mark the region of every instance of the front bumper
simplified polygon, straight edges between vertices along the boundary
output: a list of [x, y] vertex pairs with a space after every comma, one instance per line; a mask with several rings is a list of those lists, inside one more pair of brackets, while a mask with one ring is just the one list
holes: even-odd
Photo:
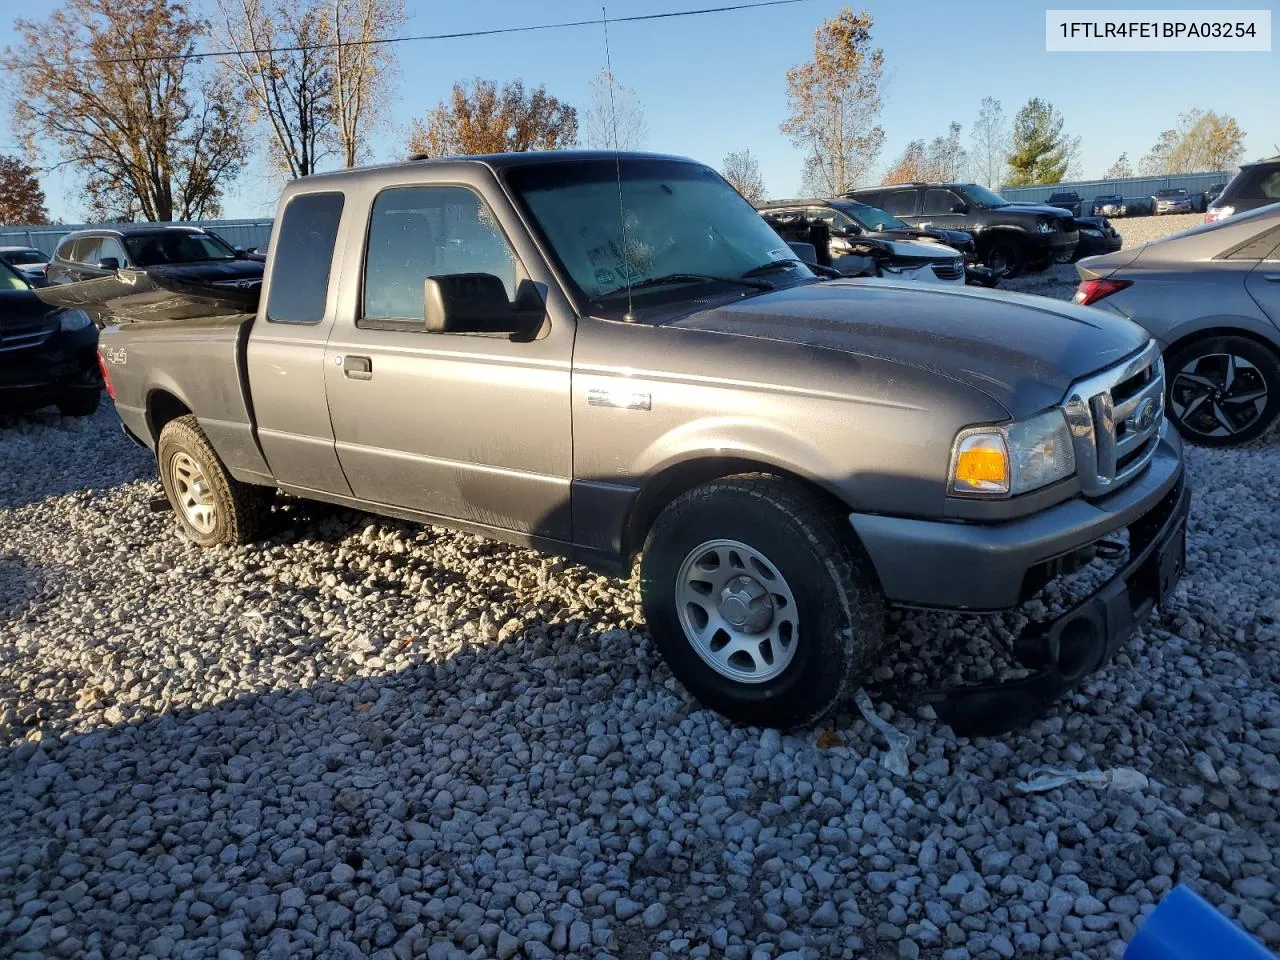
[[[1182, 575], [1185, 562], [1185, 530], [1190, 501], [1176, 436], [1168, 432], [1148, 470], [1124, 489], [1093, 503], [1075, 499], [1027, 519], [997, 525], [933, 524], [979, 531], [963, 548], [964, 536], [941, 535], [930, 542], [915, 531], [907, 547], [921, 573], [915, 590], [900, 582], [897, 587], [915, 596], [937, 597], [954, 591], [952, 583], [931, 586], [925, 581], [941, 569], [929, 551], [936, 546], [953, 564], [946, 577], [961, 589], [973, 589], [987, 601], [1020, 593], [1044, 568], [1045, 551], [1059, 550], [1059, 558], [1125, 526], [1129, 529], [1128, 559], [1107, 581], [1053, 622], [1031, 624], [1013, 643], [1016, 661], [1037, 672], [1005, 682], [926, 691], [907, 698], [932, 704], [940, 719], [963, 735], [993, 735], [1019, 728], [1111, 658], [1158, 605], [1164, 603]], [[1049, 536], [1041, 518], [1074, 525]], [[1013, 578], [1011, 582], [998, 582], [1003, 575]], [[884, 558], [882, 538], [877, 548]]]
[[1113, 236], [1105, 234], [1097, 237], [1091, 236], [1082, 232], [1075, 250], [1071, 258], [1077, 260], [1092, 256], [1118, 251], [1123, 246], [1123, 239], [1117, 234]]
[[1073, 230], [1065, 232], [1057, 232], [1044, 234], [1030, 231], [1026, 233], [1029, 258], [1033, 261], [1044, 259], [1052, 260], [1071, 255], [1080, 239], [1078, 231]]
[[1182, 443], [1175, 430], [1167, 424], [1147, 470], [1118, 491], [1092, 501], [1078, 496], [1029, 516], [1001, 523], [950, 522], [854, 513], [848, 517], [872, 562], [887, 600], [897, 604], [977, 612], [993, 612], [1010, 609], [1026, 599], [1027, 585], [1035, 581], [1037, 569], [1121, 530], [1150, 512], [1182, 477]]

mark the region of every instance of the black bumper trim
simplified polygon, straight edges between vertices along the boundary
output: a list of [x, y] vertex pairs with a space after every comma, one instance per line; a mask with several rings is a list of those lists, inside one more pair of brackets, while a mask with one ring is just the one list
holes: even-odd
[[1043, 714], [1047, 707], [1078, 685], [1087, 676], [1109, 662], [1179, 581], [1185, 553], [1184, 537], [1191, 496], [1184, 477], [1151, 510], [1129, 526], [1130, 559], [1094, 593], [1054, 621], [1029, 628], [1015, 643], [1015, 651], [1023, 664], [1043, 669], [1026, 677], [999, 683], [944, 688], [906, 696], [906, 700], [932, 705], [940, 720], [963, 736], [995, 736], [1021, 728]]

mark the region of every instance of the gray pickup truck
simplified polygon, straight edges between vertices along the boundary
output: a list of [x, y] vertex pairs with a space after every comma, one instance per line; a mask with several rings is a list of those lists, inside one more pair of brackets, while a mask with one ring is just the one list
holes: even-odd
[[1174, 586], [1182, 570], [1187, 505], [1180, 442], [1163, 418], [1164, 374], [1158, 349], [1142, 328], [1098, 311], [1031, 297], [822, 276], [806, 265], [715, 171], [684, 158], [563, 152], [417, 161], [303, 178], [287, 185], [279, 206], [256, 313], [118, 323], [101, 332], [102, 363], [125, 431], [155, 451], [163, 487], [184, 534], [201, 547], [249, 541], [258, 533], [276, 492], [464, 530], [557, 553], [612, 574], [627, 575], [637, 555], [647, 625], [674, 673], [700, 701], [738, 721], [785, 727], [813, 722], [835, 708], [868, 672], [883, 642], [886, 604], [990, 612], [1012, 608], [1128, 533], [1127, 553], [1110, 579], [1076, 607], [1021, 636], [1014, 652], [1033, 672], [1016, 680], [937, 697], [939, 704], [974, 728], [1006, 728], [1101, 665]]

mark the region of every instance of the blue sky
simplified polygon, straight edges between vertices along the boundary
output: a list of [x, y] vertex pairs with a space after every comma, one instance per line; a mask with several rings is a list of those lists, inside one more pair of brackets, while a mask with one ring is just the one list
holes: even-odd
[[[881, 121], [887, 136], [879, 167], [886, 167], [910, 140], [937, 136], [953, 118], [964, 125], [966, 138], [984, 95], [1000, 98], [1009, 117], [1031, 96], [1047, 98], [1062, 111], [1068, 133], [1081, 135], [1084, 176], [1099, 176], [1122, 151], [1136, 161], [1180, 112], [1197, 107], [1231, 113], [1246, 132], [1246, 154], [1250, 159], [1280, 152], [1280, 114], [1273, 99], [1280, 84], [1280, 53], [1045, 53], [1043, 3], [924, 0], [871, 5], [874, 42], [884, 50], [888, 78]], [[687, 155], [718, 166], [727, 152], [747, 147], [758, 159], [771, 197], [795, 195], [799, 188], [802, 156], [777, 129], [785, 114], [785, 70], [810, 56], [814, 28], [845, 5], [831, 0], [810, 0], [790, 6], [611, 26], [612, 69], [620, 82], [634, 89], [646, 112], [650, 149]], [[578, 106], [586, 103], [589, 82], [606, 61], [601, 29], [591, 27], [494, 37], [398, 44], [401, 72], [391, 109], [370, 138], [375, 160], [402, 156], [410, 122], [446, 95], [455, 79], [479, 76], [499, 81], [520, 78]], [[407, 0], [410, 16], [404, 34], [436, 33], [599, 17], [597, 0], [546, 0], [538, 5], [507, 0], [475, 0], [459, 5]], [[274, 209], [275, 188], [255, 161], [224, 203], [226, 216], [261, 216]], [[84, 211], [73, 176], [54, 174], [44, 181], [52, 214], [73, 221]], [[717, 5], [715, 0], [616, 0], [608, 6], [613, 17]], [[7, 17], [0, 25], [0, 46], [15, 42]], [[1126, 9], [1155, 8], [1165, 5], [1126, 0]], [[0, 146], [14, 142], [6, 121], [0, 132]]]

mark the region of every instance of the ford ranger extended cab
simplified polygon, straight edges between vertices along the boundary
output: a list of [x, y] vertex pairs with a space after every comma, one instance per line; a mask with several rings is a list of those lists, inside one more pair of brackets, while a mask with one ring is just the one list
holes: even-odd
[[277, 492], [469, 531], [562, 554], [598, 569], [625, 576], [638, 556], [646, 624], [677, 678], [702, 702], [740, 721], [785, 727], [813, 722], [840, 704], [872, 667], [883, 641], [885, 604], [984, 612], [1011, 609], [1128, 532], [1127, 551], [1112, 577], [1077, 606], [1019, 638], [1016, 654], [1033, 671], [1018, 679], [939, 698], [942, 713], [991, 730], [1009, 726], [1097, 669], [1170, 591], [1181, 573], [1187, 505], [1180, 442], [1163, 417], [1164, 375], [1158, 347], [1139, 326], [1098, 311], [1032, 297], [877, 280], [831, 279], [814, 273], [716, 172], [693, 161], [656, 155], [559, 152], [426, 160], [305, 177], [288, 184], [280, 202], [256, 313], [119, 321], [100, 334], [111, 394], [127, 432], [155, 451], [164, 490], [184, 534], [202, 547], [251, 541]]

